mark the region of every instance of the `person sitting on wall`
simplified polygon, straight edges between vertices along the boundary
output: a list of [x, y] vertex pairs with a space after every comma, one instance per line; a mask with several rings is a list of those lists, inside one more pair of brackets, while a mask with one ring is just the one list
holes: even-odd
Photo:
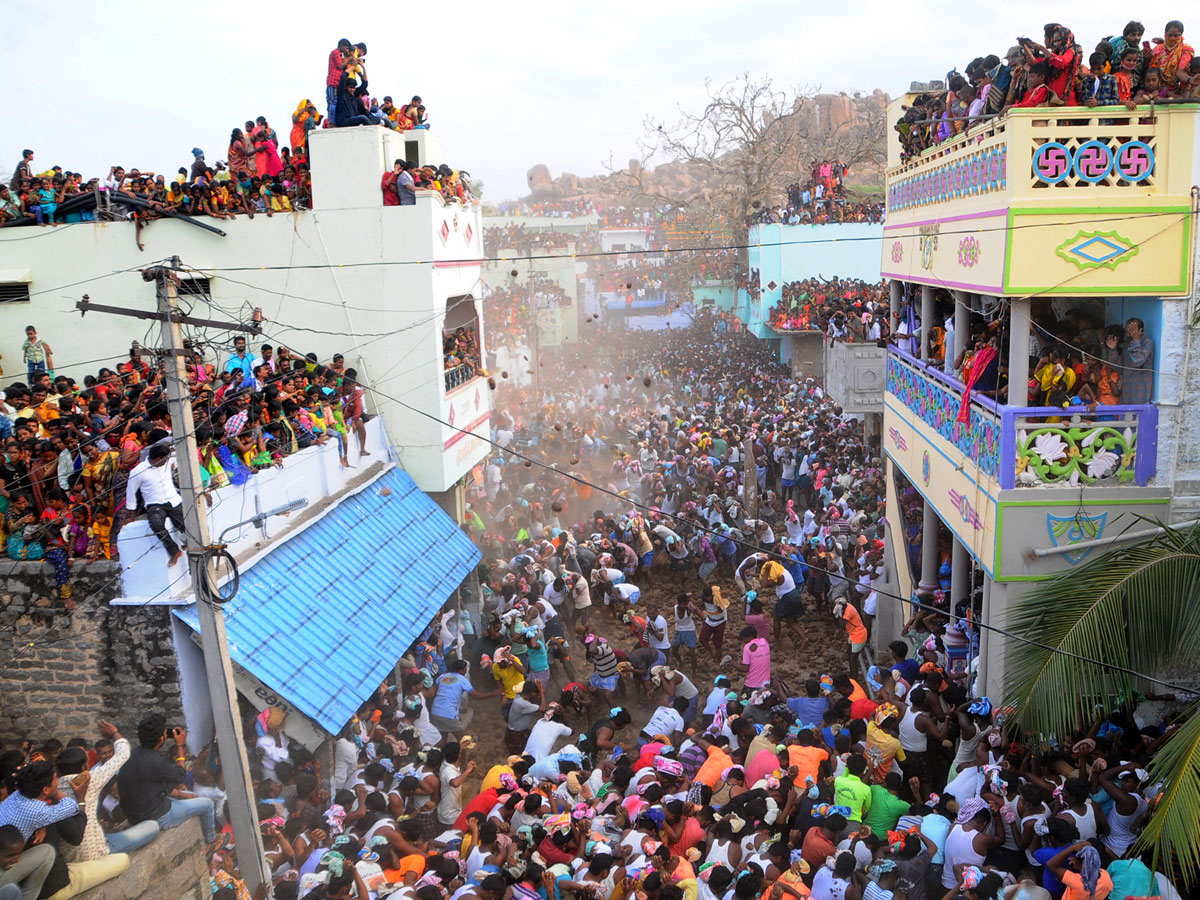
[[[163, 831], [177, 827], [191, 818], [199, 818], [204, 838], [209, 845], [205, 855], [209, 855], [216, 844], [215, 810], [211, 799], [195, 796], [183, 789], [186, 774], [183, 765], [187, 758], [185, 729], [177, 726], [168, 730], [164, 716], [156, 712], [145, 716], [137, 726], [138, 746], [132, 749], [129, 760], [122, 766], [117, 776], [117, 784], [125, 814], [132, 826], [153, 819]], [[170, 734], [173, 761], [169, 761], [161, 752]]]

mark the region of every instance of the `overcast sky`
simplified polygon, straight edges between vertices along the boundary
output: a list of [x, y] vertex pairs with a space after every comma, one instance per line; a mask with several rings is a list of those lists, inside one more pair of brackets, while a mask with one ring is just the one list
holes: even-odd
[[113, 163], [168, 173], [190, 163], [192, 146], [203, 148], [210, 163], [225, 158], [230, 130], [264, 114], [285, 140], [297, 101], [310, 96], [323, 112], [326, 56], [340, 36], [367, 43], [371, 94], [403, 100], [417, 92], [423, 97], [448, 163], [483, 180], [490, 201], [518, 197], [526, 192], [525, 172], [536, 162], [583, 176], [600, 172], [611, 157], [619, 168], [635, 155], [645, 115], [671, 118], [678, 104], [694, 110], [703, 105], [705, 78], [722, 83], [743, 72], [771, 75], [780, 87], [813, 86], [831, 92], [882, 89], [895, 96], [913, 80], [936, 77], [978, 55], [1004, 52], [1018, 34], [1039, 39], [1048, 15], [1064, 15], [1086, 50], [1123, 27], [1135, 7], [1152, 35], [1161, 35], [1166, 20], [1182, 15], [1194, 45], [1200, 25], [1188, 21], [1186, 4], [1093, 2], [1060, 7], [1024, 0], [981, 6], [945, 0], [901, 4], [888, 0], [844, 0], [816, 9], [806, 0], [646, 0], [631, 4], [530, 0], [416, 5], [366, 0], [343, 4], [302, 0], [258, 5], [219, 0], [203, 3], [59, 0], [52, 16], [8, 16], [5, 21], [9, 48], [23, 48], [3, 92], [6, 123], [0, 142], [0, 162], [10, 174], [24, 146], [36, 150], [36, 172], [53, 165], [102, 177]]

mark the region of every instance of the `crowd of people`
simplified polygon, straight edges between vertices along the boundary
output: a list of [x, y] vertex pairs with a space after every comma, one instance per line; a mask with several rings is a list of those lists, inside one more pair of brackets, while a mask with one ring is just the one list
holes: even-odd
[[581, 197], [575, 199], [554, 201], [503, 201], [496, 204], [489, 214], [508, 217], [545, 217], [570, 218], [588, 216], [598, 212], [599, 205], [595, 200]]
[[1101, 38], [1089, 54], [1067, 26], [1057, 23], [1045, 24], [1041, 43], [1022, 35], [1002, 58], [993, 54], [972, 59], [962, 74], [953, 71], [947, 76], [946, 89], [918, 94], [895, 125], [906, 156], [913, 156], [964, 131], [979, 122], [1017, 108], [1046, 107], [1124, 107], [1134, 111], [1139, 105], [1190, 102], [1200, 99], [1200, 61], [1183, 37], [1184, 27], [1180, 20], [1167, 21], [1161, 37], [1143, 41], [1146, 29], [1140, 21], [1129, 21], [1120, 33]]
[[398, 131], [430, 128], [425, 106], [420, 96], [413, 96], [408, 103], [396, 108], [391, 96], [385, 96], [381, 101], [370, 97], [366, 67], [367, 45], [362, 42], [352, 43], [348, 38], [341, 38], [328, 56], [326, 74], [326, 96], [327, 116], [325, 127], [346, 127], [376, 125]]
[[[30, 324], [23, 345], [25, 379], [9, 383], [0, 402], [0, 438], [5, 449], [0, 471], [0, 537], [10, 560], [46, 561], [52, 566], [61, 599], [72, 606], [71, 566], [118, 558], [117, 539], [124, 522], [143, 512], [175, 564], [183, 553], [176, 540], [182, 532], [181, 500], [172, 480], [174, 443], [166, 393], [166, 371], [162, 363], [134, 354], [79, 380], [56, 371], [52, 346]], [[210, 362], [203, 347], [191, 345], [186, 368], [194, 414], [202, 477], [207, 492], [247, 481], [257, 470], [279, 465], [284, 456], [335, 440], [346, 467], [352, 432], [365, 452], [364, 391], [340, 353], [324, 364], [315, 356], [264, 343], [256, 354], [239, 335], [228, 357]], [[167, 519], [175, 524], [174, 536], [166, 528]]]
[[[484, 317], [490, 368], [501, 371], [501, 381], [507, 378], [503, 365], [498, 364], [501, 359], [515, 362], [518, 356], [528, 356], [533, 339], [531, 332], [536, 324], [536, 316], [539, 309], [561, 308], [573, 315], [571, 294], [561, 285], [543, 275], [530, 280], [515, 280], [510, 284], [490, 289], [484, 301]], [[514, 376], [528, 374], [528, 359], [524, 359], [521, 373], [513, 372]]]
[[495, 257], [500, 251], [511, 252], [515, 251], [518, 255], [529, 255], [536, 251], [565, 251], [577, 241], [579, 235], [550, 230], [537, 230], [529, 228], [523, 223], [511, 223], [504, 226], [490, 226], [484, 230], [484, 250], [487, 257]]
[[814, 161], [808, 177], [802, 184], [799, 180], [787, 186], [785, 202], [755, 209], [748, 218], [747, 224], [830, 224], [883, 222], [886, 207], [881, 201], [853, 200], [846, 196], [844, 179], [850, 167], [842, 161]]
[[451, 332], [443, 332], [443, 353], [446, 390], [450, 390], [463, 384], [475, 377], [481, 368], [482, 363], [477, 330], [473, 325], [460, 327]]
[[[114, 164], [105, 177], [87, 177], [58, 165], [35, 173], [34, 151], [26, 148], [7, 185], [0, 187], [0, 227], [35, 224], [44, 226], [127, 217], [143, 224], [165, 216], [201, 216], [222, 219], [307, 209], [313, 206], [307, 139], [314, 129], [372, 124], [400, 131], [429, 128], [425, 107], [419, 95], [397, 107], [389, 95], [379, 100], [369, 96], [366, 68], [366, 45], [343, 39], [329, 55], [326, 86], [328, 116], [323, 116], [309, 98], [301, 99], [291, 114], [291, 127], [284, 140], [264, 116], [245, 120], [244, 127], [232, 129], [225, 159], [209, 164], [201, 147], [191, 149], [191, 160], [173, 175]], [[471, 201], [470, 174], [445, 165], [419, 166], [400, 159], [393, 172], [382, 175], [385, 205], [410, 205], [416, 190], [436, 190], [447, 200]]]
[[[895, 602], [874, 588], [885, 554], [884, 483], [879, 444], [808, 381], [799, 382], [727, 316], [706, 311], [688, 329], [620, 333], [599, 322], [593, 343], [565, 352], [537, 394], [504, 381], [496, 388], [493, 438], [500, 447], [470, 480], [463, 528], [480, 548], [483, 561], [336, 738], [329, 770], [289, 736], [286, 715], [273, 708], [245, 722], [260, 822], [276, 897], [286, 900], [617, 898], [651, 900], [968, 898], [1050, 897], [1077, 900], [1179, 895], [1169, 879], [1130, 850], [1159, 792], [1145, 768], [1174, 724], [1130, 707], [1101, 711], [1068, 740], [1053, 743], [1019, 732], [950, 657], [981, 600], [974, 590], [954, 613], [918, 606], [880, 659], [869, 652], [879, 602]], [[208, 845], [214, 897], [246, 900], [212, 750], [190, 759], [184, 735], [153, 714], [140, 723], [134, 750], [105, 722], [100, 738], [29, 744], [0, 755], [0, 880], [30, 897], [68, 896], [128, 867], [128, 851], [190, 817], [198, 817]]]
[[138, 722], [134, 743], [120, 733], [115, 725], [102, 719], [98, 722], [98, 740], [76, 735], [65, 743], [53, 737], [39, 744], [29, 741], [0, 753], [0, 899], [11, 900], [66, 900], [120, 875], [130, 867], [130, 853], [154, 841], [163, 832], [198, 818], [208, 854], [216, 853], [228, 837], [224, 801], [218, 760], [207, 748], [195, 759], [189, 758], [184, 728], [168, 726], [164, 715], [154, 711]]
[[781, 299], [768, 313], [768, 323], [775, 331], [812, 330], [825, 332], [830, 341], [862, 342], [886, 339], [889, 334], [888, 309], [889, 296], [886, 283], [868, 283], [861, 280], [835, 277], [828, 280], [812, 277], [785, 283], [781, 288]]

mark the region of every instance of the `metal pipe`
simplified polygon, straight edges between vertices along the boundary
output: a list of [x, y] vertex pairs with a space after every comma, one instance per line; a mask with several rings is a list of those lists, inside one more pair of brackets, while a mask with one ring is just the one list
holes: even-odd
[[1016, 299], [1010, 303], [1010, 320], [1008, 353], [1009, 391], [1006, 406], [1022, 406], [1027, 400], [1026, 392], [1029, 375], [1029, 339], [1031, 324], [1031, 313], [1029, 301]]
[[[986, 696], [988, 684], [988, 659], [990, 648], [991, 627], [982, 627], [980, 631], [979, 657], [976, 684], [976, 696]], [[983, 598], [981, 614], [981, 623], [986, 626], [991, 626], [991, 611], [992, 579], [985, 576], [983, 588]]]
[[261, 528], [265, 520], [273, 516], [286, 514], [307, 506], [309, 501], [303, 498], [299, 498], [272, 509], [261, 512], [246, 520], [233, 524], [222, 530], [218, 537], [217, 543], [224, 543], [224, 538], [226, 534], [245, 525], [252, 524]]
[[1165, 531], [1167, 527], [1178, 529], [1186, 529], [1200, 525], [1200, 519], [1193, 519], [1167, 526], [1166, 525], [1151, 529], [1124, 533], [1111, 537], [1100, 538], [1049, 548], [1038, 548], [1027, 551], [1027, 557], [1042, 558], [1079, 550], [1121, 543], [1155, 536]]

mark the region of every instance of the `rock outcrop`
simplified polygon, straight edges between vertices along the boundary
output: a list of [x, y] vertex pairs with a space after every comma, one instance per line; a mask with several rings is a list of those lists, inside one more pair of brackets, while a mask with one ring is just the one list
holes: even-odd
[[[820, 94], [796, 101], [794, 126], [802, 134], [804, 147], [799, 152], [800, 160], [838, 157], [846, 160], [848, 150], [868, 158], [852, 163], [849, 181], [856, 185], [881, 185], [884, 153], [885, 113], [890, 99], [882, 90], [867, 93]], [[554, 179], [545, 163], [533, 165], [526, 176], [530, 192], [526, 199], [535, 202], [581, 199], [619, 201], [630, 196], [639, 181], [648, 192], [689, 200], [711, 193], [715, 185], [706, 184], [708, 173], [697, 165], [670, 161], [652, 169], [644, 169], [640, 160], [630, 159], [627, 166], [604, 175], [581, 177], [567, 172]], [[802, 179], [808, 174], [798, 167], [795, 178]], [[869, 152], [876, 144], [878, 153]]]

